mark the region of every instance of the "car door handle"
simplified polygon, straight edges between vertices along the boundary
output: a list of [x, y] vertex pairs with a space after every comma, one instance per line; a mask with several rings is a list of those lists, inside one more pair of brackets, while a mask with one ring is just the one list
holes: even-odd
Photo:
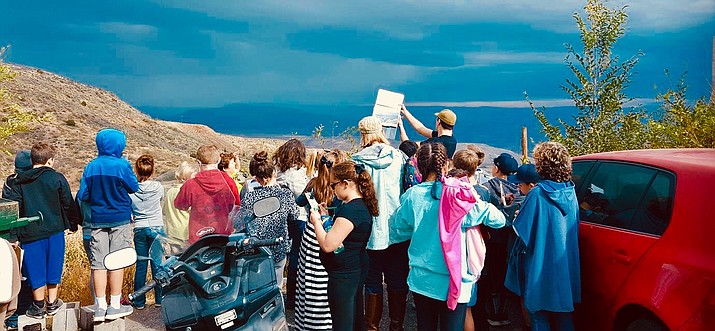
[[618, 250], [620, 251], [616, 251], [613, 255], [614, 262], [619, 263], [626, 265], [630, 265], [631, 263], [631, 257], [627, 255], [624, 251]]

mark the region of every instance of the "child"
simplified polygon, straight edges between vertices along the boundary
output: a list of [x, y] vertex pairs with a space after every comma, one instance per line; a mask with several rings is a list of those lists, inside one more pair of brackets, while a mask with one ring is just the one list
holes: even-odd
[[[328, 273], [328, 299], [333, 321], [333, 330], [365, 330], [365, 320], [363, 314], [363, 284], [368, 271], [368, 255], [366, 249], [371, 233], [373, 218], [379, 214], [377, 198], [372, 179], [363, 165], [348, 161], [333, 165], [330, 172], [330, 185], [333, 189], [337, 198], [344, 203], [335, 211], [332, 228], [326, 233], [321, 215], [316, 209], [311, 210], [310, 219], [316, 230], [316, 236], [321, 249], [320, 258]], [[325, 208], [322, 213], [327, 215]]]
[[[267, 152], [263, 151], [255, 154], [249, 165], [251, 175], [255, 177], [261, 186], [253, 191], [247, 192], [239, 211], [237, 219], [245, 224], [235, 224], [234, 227], [246, 228], [249, 235], [256, 237], [261, 240], [281, 237], [285, 239], [281, 244], [269, 247], [272, 253], [275, 264], [277, 281], [280, 289], [283, 285], [283, 270], [285, 266], [287, 253], [291, 245], [291, 241], [288, 235], [288, 218], [297, 219], [299, 213], [294, 196], [291, 191], [276, 184], [277, 173], [274, 165], [269, 161]], [[271, 204], [270, 209], [265, 209], [266, 201], [277, 201], [278, 205]]]
[[[506, 179], [518, 169], [518, 163], [514, 157], [507, 153], [503, 153], [493, 160], [492, 177], [485, 185], [490, 191], [491, 203], [506, 215], [507, 227], [497, 230], [487, 229], [488, 235], [486, 243], [488, 254], [485, 264], [485, 276], [479, 283], [477, 309], [483, 313], [477, 313], [477, 318], [487, 317], [488, 323], [495, 327], [511, 324], [506, 309], [507, 292], [504, 287], [503, 282], [506, 274], [509, 242], [514, 235], [510, 225], [514, 218], [514, 213], [519, 203], [523, 198], [516, 185]], [[490, 307], [485, 315], [483, 311], [486, 307]]]
[[[533, 330], [550, 330], [552, 322], [557, 330], [574, 330], [572, 315], [574, 304], [580, 302], [581, 296], [580, 271], [578, 240], [578, 218], [579, 208], [574, 185], [571, 179], [572, 172], [570, 155], [564, 146], [555, 142], [547, 142], [536, 145], [533, 152], [536, 169], [541, 180], [527, 195], [514, 222], [513, 227], [523, 244], [524, 250], [512, 258], [522, 259], [522, 263], [510, 263], [508, 275], [505, 284], [507, 288], [523, 298], [526, 309], [530, 314]], [[524, 271], [512, 270], [520, 265]]]
[[[279, 147], [273, 156], [273, 162], [277, 169], [277, 183], [282, 186], [286, 187], [294, 194], [294, 198], [298, 198], [303, 193], [309, 180], [306, 169], [306, 149], [304, 144], [298, 139], [292, 138]], [[307, 213], [305, 208], [299, 208], [299, 215], [297, 219], [288, 219], [288, 230], [292, 245], [288, 254], [287, 269], [286, 298], [285, 303], [287, 308], [293, 308], [295, 300], [296, 292], [299, 254], [303, 232], [306, 226], [307, 218]]]
[[233, 153], [221, 153], [220, 156], [221, 160], [218, 164], [218, 169], [227, 173], [234, 181], [238, 191], [240, 192], [242, 189], [243, 185], [242, 185], [239, 171], [241, 166], [240, 161], [237, 156]]
[[[216, 146], [210, 145], [203, 145], [197, 151], [197, 158], [200, 164], [200, 170], [195, 177], [188, 180], [184, 183], [174, 201], [174, 206], [179, 210], [189, 211], [189, 243], [193, 243], [202, 237], [209, 234], [229, 234], [233, 232], [233, 228], [228, 216], [235, 206], [240, 204], [237, 188], [232, 178], [225, 172], [219, 170], [220, 153]], [[203, 208], [209, 205], [213, 208]]]
[[64, 304], [57, 296], [64, 263], [65, 243], [64, 230], [69, 229], [74, 232], [82, 222], [80, 211], [72, 196], [69, 185], [65, 177], [53, 169], [55, 153], [55, 148], [45, 143], [41, 142], [35, 144], [31, 150], [32, 169], [18, 173], [16, 182], [20, 188], [22, 201], [20, 213], [21, 217], [35, 216], [42, 212], [43, 220], [39, 222], [33, 222], [17, 230], [17, 236], [25, 253], [24, 258], [29, 263], [23, 263], [33, 292], [33, 302], [26, 312], [27, 316], [40, 319], [46, 315], [55, 315]]
[[[457, 208], [444, 208], [445, 199], [456, 201], [460, 195], [456, 193], [451, 196], [444, 196], [443, 190], [447, 189], [442, 179], [448, 157], [443, 145], [436, 143], [423, 143], [417, 153], [418, 167], [423, 176], [423, 182], [413, 187], [401, 197], [401, 204], [391, 221], [393, 226], [393, 234], [396, 241], [412, 239], [409, 249], [409, 259], [410, 267], [408, 279], [409, 288], [412, 292], [416, 307], [418, 328], [422, 330], [436, 330], [438, 326], [442, 330], [460, 330], [464, 328], [467, 305], [471, 295], [475, 279], [478, 275], [464, 272], [471, 269], [462, 268], [462, 274], [456, 276], [462, 280], [459, 290], [460, 297], [452, 308], [448, 306], [451, 296], [448, 296], [452, 279], [451, 269], [456, 265], [448, 265], [445, 256], [441, 225], [445, 210], [462, 210], [464, 214], [451, 220], [459, 222], [456, 241], [466, 241], [465, 231], [484, 222], [488, 226], [497, 228], [504, 226], [504, 215], [490, 204], [475, 198], [470, 203]], [[468, 264], [466, 244], [457, 245], [457, 252], [452, 252], [455, 246], [451, 246], [449, 255], [458, 257], [457, 266]], [[469, 195], [474, 191], [467, 186]]]
[[[148, 179], [154, 174], [154, 158], [150, 155], [142, 155], [135, 161], [135, 170], [138, 178], [139, 188], [136, 192], [130, 195], [134, 222], [134, 245], [139, 259], [136, 264], [134, 283], [134, 288], [138, 289], [144, 286], [146, 282], [148, 259], [151, 246], [159, 236], [164, 236], [163, 220], [161, 207], [164, 196], [163, 186], [157, 181]], [[154, 290], [155, 296], [155, 306], [161, 306], [162, 297], [161, 286], [156, 286]], [[133, 303], [136, 308], [140, 310], [144, 308], [145, 302], [145, 295], [136, 297]], [[155, 264], [156, 259], [152, 259], [151, 263], [152, 275], [156, 275], [158, 270]]]
[[454, 156], [453, 161], [453, 165], [455, 169], [464, 170], [467, 174], [470, 185], [471, 183], [483, 201], [490, 202], [489, 190], [483, 185], [479, 184], [475, 177], [476, 171], [483, 161], [484, 153], [480, 150], [468, 148], [468, 149], [457, 151]]
[[519, 167], [514, 175], [508, 177], [508, 180], [512, 183], [517, 185], [521, 194], [525, 196], [533, 189], [540, 180], [539, 175], [534, 164], [527, 163]]
[[[540, 179], [538, 173], [534, 164], [526, 163], [519, 167], [514, 175], [508, 177], [509, 181], [518, 185], [520, 193], [525, 196], [536, 186]], [[523, 243], [514, 238], [513, 242], [509, 243], [511, 250], [510, 257], [509, 255], [507, 266], [509, 266], [513, 263], [520, 263], [523, 267], [523, 261], [520, 261], [516, 255], [520, 253], [519, 251], [523, 249]], [[529, 315], [526, 309], [522, 298], [520, 301], [521, 306], [522, 316], [527, 327], [531, 327], [531, 323]], [[510, 277], [508, 270], [506, 277]]]
[[176, 181], [166, 192], [162, 207], [162, 211], [164, 214], [164, 222], [166, 235], [179, 245], [184, 246], [188, 241], [189, 236], [188, 234], [189, 212], [177, 209], [174, 205], [174, 201], [184, 183], [196, 174], [196, 169], [184, 161], [175, 172], [175, 177]]
[[415, 185], [421, 182], [422, 178], [417, 168], [417, 161], [414, 155], [416, 154], [418, 148], [418, 144], [409, 140], [405, 140], [399, 145], [399, 149], [406, 155], [407, 160], [403, 168], [402, 179], [402, 186], [403, 192]]
[[[122, 157], [126, 144], [126, 138], [123, 132], [113, 129], [101, 129], [96, 136], [96, 143], [99, 155], [85, 167], [77, 195], [79, 199], [90, 204], [91, 223], [86, 225], [91, 228], [91, 239], [89, 244], [91, 256], [90, 264], [94, 286], [94, 294], [97, 305], [94, 315], [94, 322], [117, 319], [131, 314], [133, 310], [131, 306], [121, 304], [121, 298], [124, 269], [107, 271], [104, 265], [104, 257], [111, 252], [130, 247], [132, 243], [132, 235], [131, 220], [132, 214], [130, 194], [136, 192], [139, 188], [137, 179], [128, 161]], [[108, 279], [110, 291], [110, 306], [106, 301], [106, 290]]]
[[[297, 279], [295, 311], [295, 330], [332, 330], [332, 322], [328, 299], [328, 275], [320, 259], [320, 247], [316, 237], [316, 230], [312, 223], [308, 222], [302, 236]], [[300, 207], [306, 207], [309, 203], [306, 197], [310, 196], [315, 199], [317, 203], [328, 205], [329, 215], [340, 203], [330, 186], [330, 170], [333, 165], [345, 161], [347, 157], [344, 152], [336, 149], [329, 151], [323, 151], [315, 158], [317, 171], [317, 176], [309, 181], [304, 192], [295, 200]]]

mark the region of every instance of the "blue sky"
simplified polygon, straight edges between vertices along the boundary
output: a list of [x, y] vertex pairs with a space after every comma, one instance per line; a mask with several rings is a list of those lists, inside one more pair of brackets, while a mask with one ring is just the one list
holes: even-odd
[[[523, 106], [523, 90], [542, 105], [567, 105], [566, 94], [558, 88], [570, 74], [564, 63], [565, 43], [580, 44], [572, 13], [580, 10], [585, 1], [560, 0], [398, 1], [258, 1], [155, 0], [91, 1], [5, 1], [0, 12], [0, 44], [12, 44], [6, 61], [43, 68], [114, 92], [136, 107], [217, 107], [233, 103], [330, 104], [372, 104], [378, 87], [403, 92], [409, 105], [487, 105], [501, 107]], [[629, 5], [630, 20], [626, 37], [617, 44], [616, 53], [627, 58], [640, 50], [646, 54], [638, 65], [629, 94], [633, 97], [651, 99], [668, 84], [663, 69], [668, 69], [676, 77], [687, 70], [691, 98], [710, 94], [712, 39], [715, 34], [715, 0], [691, 0], [687, 6], [671, 0], [609, 1], [609, 6]]]

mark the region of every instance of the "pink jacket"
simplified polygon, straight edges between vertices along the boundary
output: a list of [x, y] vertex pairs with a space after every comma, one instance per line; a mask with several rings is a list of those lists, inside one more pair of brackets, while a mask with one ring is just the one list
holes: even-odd
[[[452, 310], [456, 308], [460, 294], [462, 279], [462, 263], [463, 259], [462, 252], [462, 220], [474, 206], [477, 202], [477, 198], [471, 185], [456, 178], [442, 178], [443, 185], [440, 200], [438, 219], [439, 223], [440, 239], [444, 257], [450, 277], [449, 290], [447, 300], [448, 308]], [[482, 240], [477, 229], [475, 234], [479, 235], [478, 240]], [[474, 237], [475, 233], [472, 231], [468, 237]], [[477, 264], [480, 262], [468, 263], [468, 265]], [[480, 263], [483, 265], [483, 253]]]

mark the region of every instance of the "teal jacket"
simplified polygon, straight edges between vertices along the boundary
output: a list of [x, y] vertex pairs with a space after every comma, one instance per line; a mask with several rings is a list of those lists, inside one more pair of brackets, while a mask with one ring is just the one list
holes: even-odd
[[[396, 242], [411, 241], [408, 251], [410, 269], [407, 280], [410, 290], [433, 299], [447, 301], [449, 286], [449, 272], [444, 258], [440, 240], [438, 223], [439, 201], [432, 196], [433, 182], [424, 182], [410, 188], [401, 196], [401, 204], [390, 221], [392, 228], [391, 236]], [[462, 224], [463, 229], [481, 224], [494, 228], [504, 227], [505, 221], [504, 215], [490, 203], [479, 200], [464, 218]], [[437, 181], [434, 196], [440, 198], [442, 190], [442, 183]]]
[[366, 148], [353, 155], [353, 161], [360, 164], [364, 164], [366, 169], [372, 178], [378, 202], [379, 215], [373, 218], [373, 226], [371, 235], [366, 249], [375, 250], [382, 250], [387, 248], [390, 244], [400, 242], [391, 240], [389, 236], [390, 232], [388, 221], [391, 216], [400, 205], [401, 185], [402, 172], [406, 159], [405, 154], [399, 150], [385, 144], [377, 144]]

